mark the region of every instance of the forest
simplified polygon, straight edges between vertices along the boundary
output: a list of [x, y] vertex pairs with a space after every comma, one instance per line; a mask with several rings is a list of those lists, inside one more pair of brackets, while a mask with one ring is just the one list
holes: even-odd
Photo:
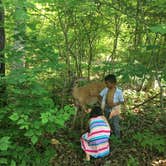
[[[166, 166], [166, 160], [166, 45], [166, 0], [0, 0], [0, 166], [84, 166], [89, 165], [93, 166], [97, 165], [108, 166]], [[85, 126], [88, 122], [88, 113], [83, 119], [83, 110], [77, 110], [74, 104], [75, 100], [72, 94], [75, 80], [79, 80], [79, 86], [86, 86], [89, 82], [98, 81], [103, 81], [105, 76], [109, 74], [115, 74], [118, 81], [118, 85], [123, 91], [125, 102], [125, 107], [121, 111], [121, 119], [120, 123], [122, 136], [121, 139], [117, 139], [112, 134], [110, 138], [111, 145], [111, 155], [104, 158], [98, 164], [98, 160], [93, 158], [89, 163], [84, 161], [85, 155], [81, 148], [80, 138], [85, 129], [81, 127], [81, 119]]]

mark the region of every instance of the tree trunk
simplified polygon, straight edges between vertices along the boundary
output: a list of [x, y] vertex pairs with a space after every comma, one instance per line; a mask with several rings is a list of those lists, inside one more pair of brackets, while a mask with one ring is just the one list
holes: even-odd
[[139, 43], [139, 21], [140, 7], [140, 0], [137, 0], [137, 4], [136, 15], [135, 21], [136, 21], [135, 27], [135, 31], [134, 42], [134, 47], [136, 50]]
[[66, 72], [66, 77], [69, 83], [70, 81], [71, 83], [71, 79], [70, 76], [71, 78], [71, 73], [70, 58], [71, 60], [70, 53], [70, 48], [68, 36], [68, 26], [67, 22], [64, 22], [61, 16], [60, 12], [58, 12], [58, 18], [62, 31], [64, 36], [65, 48], [65, 59], [67, 71]]
[[92, 42], [90, 38], [90, 35], [89, 37], [89, 51], [88, 64], [88, 80], [90, 80], [91, 64], [92, 62], [93, 53], [93, 49]]
[[23, 14], [19, 16], [21, 17], [15, 16], [14, 19], [15, 23], [14, 38], [14, 44], [15, 52], [14, 56], [12, 69], [15, 70], [19, 70], [21, 68], [27, 67], [28, 65], [27, 63], [26, 65], [25, 54], [25, 48], [26, 32], [26, 19], [27, 11], [26, 7], [25, 7], [20, 3], [25, 3], [25, 1], [21, 1], [17, 4], [19, 5], [15, 7], [15, 12], [19, 12]]
[[[158, 70], [160, 70], [158, 66], [159, 62], [159, 57], [158, 59], [160, 52], [160, 47], [159, 47], [154, 54], [156, 54], [154, 56], [154, 60], [155, 72], [156, 70], [155, 75], [159, 88], [160, 88], [160, 106], [162, 110], [164, 107], [164, 103], [163, 92], [163, 88], [161, 84], [161, 79], [159, 75], [160, 71]], [[163, 41], [161, 39], [158, 41]], [[161, 45], [161, 42], [158, 44]], [[157, 40], [157, 36], [156, 34], [156, 38]]]
[[[113, 47], [112, 52], [109, 58], [108, 59], [109, 62], [111, 58], [111, 61], [113, 65], [116, 55], [117, 47], [118, 43], [118, 40], [120, 32], [120, 28], [121, 24], [120, 21], [120, 17], [116, 15], [115, 16], [114, 18], [115, 22], [115, 33]], [[112, 71], [109, 70], [109, 74], [111, 72], [114, 72], [114, 67]]]
[[119, 35], [120, 33], [120, 24], [121, 26], [120, 21], [120, 17], [119, 16], [115, 16], [114, 20], [115, 18], [115, 36], [114, 40], [113, 49], [111, 57], [112, 57], [112, 61], [114, 61], [116, 54], [117, 47]]
[[5, 75], [5, 65], [4, 58], [5, 60], [4, 51], [3, 53], [5, 46], [5, 35], [4, 20], [4, 10], [3, 5], [1, 0], [0, 1], [0, 74], [1, 80], [0, 80], [2, 84], [0, 84], [0, 107], [3, 107], [5, 105], [5, 101], [2, 99], [5, 99], [5, 85], [6, 84], [2, 83], [2, 79]]

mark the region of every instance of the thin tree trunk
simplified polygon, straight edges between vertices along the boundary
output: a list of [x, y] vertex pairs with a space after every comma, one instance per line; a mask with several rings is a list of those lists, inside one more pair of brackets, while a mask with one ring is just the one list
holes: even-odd
[[90, 35], [89, 37], [89, 53], [88, 66], [88, 80], [90, 80], [90, 73], [92, 60], [93, 54], [93, 49], [92, 42], [90, 38]]
[[58, 17], [61, 28], [64, 36], [65, 42], [65, 50], [66, 48], [65, 52], [66, 50], [65, 55], [65, 59], [67, 67], [67, 74], [66, 72], [68, 80], [70, 82], [71, 82], [70, 78], [71, 76], [70, 61], [70, 47], [69, 49], [70, 45], [69, 47], [68, 32], [68, 27], [67, 23], [64, 23], [61, 17], [59, 11], [58, 13]]
[[[108, 61], [110, 61], [110, 58], [113, 65], [116, 55], [117, 48], [118, 42], [118, 40], [120, 32], [120, 27], [121, 23], [120, 25], [120, 20], [119, 16], [115, 15], [114, 19], [115, 21], [115, 35], [114, 39], [113, 48], [112, 52], [109, 58], [108, 57]], [[111, 72], [114, 72], [114, 68], [113, 71]]]
[[118, 40], [120, 32], [120, 18], [117, 16], [115, 16], [114, 20], [115, 18], [115, 35], [113, 48], [112, 55], [112, 60], [113, 62], [116, 56], [117, 44], [118, 46]]
[[4, 55], [4, 51], [3, 53], [5, 46], [5, 36], [4, 21], [4, 9], [2, 5], [2, 1], [0, 0], [0, 74], [1, 76], [5, 76], [5, 70]]
[[15, 24], [14, 37], [14, 43], [15, 53], [12, 66], [12, 69], [15, 70], [23, 68], [28, 67], [28, 64], [26, 64], [25, 55], [25, 48], [26, 32], [26, 19], [25, 15], [27, 14], [27, 10], [26, 7], [21, 4], [26, 2], [26, 0], [22, 1], [20, 1], [18, 6], [15, 7], [15, 12], [21, 11], [19, 12], [22, 13], [22, 17], [20, 14], [20, 17], [14, 17]]
[[140, 7], [140, 0], [137, 0], [137, 4], [136, 15], [135, 21], [136, 21], [135, 27], [135, 31], [134, 42], [134, 47], [136, 50], [139, 42], [139, 21]]
[[[158, 62], [159, 57], [158, 59], [160, 52], [160, 47], [156, 52], [154, 59], [154, 64], [156, 72], [155, 71], [155, 76], [158, 83], [158, 85], [160, 89], [160, 106], [162, 110], [164, 107], [164, 105], [163, 100], [164, 102], [163, 95], [163, 88], [161, 84], [161, 80], [159, 76], [159, 69], [157, 64], [159, 64], [159, 60]], [[161, 46], [161, 44], [162, 46], [161, 41], [159, 45]], [[157, 39], [157, 34], [156, 37]]]
[[[3, 78], [5, 75], [5, 61], [4, 63], [5, 56], [3, 50], [4, 52], [5, 44], [5, 35], [4, 20], [4, 10], [3, 5], [1, 0], [0, 1], [0, 77]], [[4, 101], [5, 97], [4, 98], [5, 93], [5, 90], [6, 88], [4, 83], [2, 83], [2, 79], [1, 78], [0, 80], [2, 84], [0, 84], [0, 107], [3, 107], [4, 106], [6, 102]]]

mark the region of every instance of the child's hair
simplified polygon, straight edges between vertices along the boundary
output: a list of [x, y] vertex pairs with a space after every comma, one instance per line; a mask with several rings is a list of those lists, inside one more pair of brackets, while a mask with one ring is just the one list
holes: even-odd
[[117, 83], [116, 76], [114, 74], [111, 74], [107, 75], [104, 79], [104, 80], [109, 82], [112, 83]]
[[90, 118], [92, 118], [103, 115], [102, 111], [100, 107], [101, 106], [96, 106], [92, 107], [92, 109], [90, 113]]

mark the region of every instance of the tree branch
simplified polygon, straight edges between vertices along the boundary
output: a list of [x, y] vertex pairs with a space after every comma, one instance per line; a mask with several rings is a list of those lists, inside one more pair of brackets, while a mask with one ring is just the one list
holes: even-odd
[[159, 93], [157, 93], [157, 94], [149, 98], [143, 102], [139, 104], [138, 104], [131, 108], [132, 109], [134, 109], [141, 106], [150, 101], [157, 97], [157, 96], [161, 94]]

